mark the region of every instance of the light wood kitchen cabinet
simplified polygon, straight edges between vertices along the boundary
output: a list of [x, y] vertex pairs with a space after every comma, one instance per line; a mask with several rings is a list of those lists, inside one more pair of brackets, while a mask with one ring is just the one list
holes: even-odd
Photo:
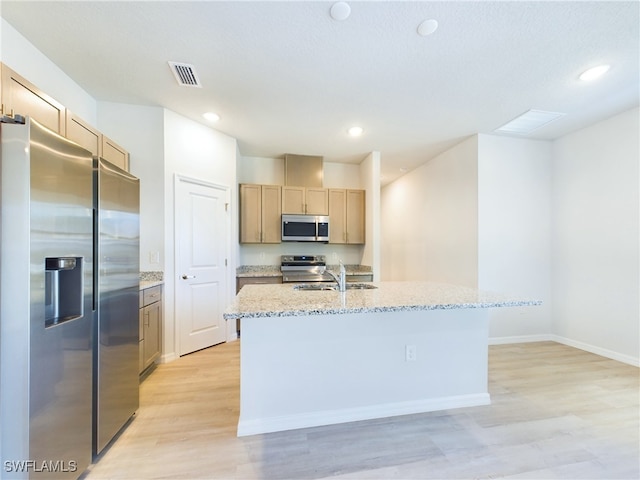
[[161, 353], [161, 335], [162, 313], [162, 286], [158, 285], [141, 291], [140, 296], [141, 300], [139, 314], [139, 330], [140, 334], [139, 345], [139, 372], [141, 373], [154, 363]]
[[112, 140], [104, 135], [101, 135], [101, 156], [106, 160], [126, 171], [129, 171], [129, 154], [127, 151]]
[[323, 188], [302, 187], [292, 186], [282, 186], [282, 214], [299, 214], [322, 215], [329, 215], [328, 190]]
[[365, 244], [365, 194], [364, 190], [341, 189], [329, 189], [329, 202], [330, 234], [329, 243], [340, 244]]
[[281, 243], [281, 206], [282, 200], [281, 187], [277, 185], [240, 184], [240, 243]]
[[81, 146], [88, 150], [95, 156], [101, 156], [101, 150], [102, 136], [99, 131], [77, 116], [68, 110], [66, 111], [66, 137]]
[[11, 116], [19, 115], [31, 117], [49, 129], [64, 136], [65, 134], [66, 120], [65, 107], [61, 104], [37, 88], [31, 83], [2, 63], [1, 69], [2, 81], [2, 99], [1, 104], [2, 110], [1, 114]]

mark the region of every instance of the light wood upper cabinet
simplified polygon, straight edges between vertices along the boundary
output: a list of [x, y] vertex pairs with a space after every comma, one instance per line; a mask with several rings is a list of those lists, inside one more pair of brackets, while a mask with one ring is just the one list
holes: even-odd
[[101, 147], [101, 156], [106, 160], [126, 171], [129, 171], [129, 154], [127, 151], [112, 140], [102, 134]]
[[64, 136], [66, 118], [64, 106], [38, 89], [31, 83], [3, 64], [2, 68], [2, 114], [12, 116], [18, 115], [29, 116], [51, 130]]
[[74, 142], [90, 151], [95, 156], [101, 156], [102, 136], [99, 131], [69, 111], [67, 109], [66, 116], [66, 137]]
[[365, 244], [365, 190], [347, 190], [346, 219], [347, 243], [352, 244]]
[[346, 190], [342, 189], [329, 189], [329, 206], [330, 230], [329, 243], [336, 244], [346, 243]]
[[365, 244], [365, 192], [362, 190], [340, 189], [329, 189], [330, 243], [351, 244]]
[[305, 187], [283, 186], [282, 189], [282, 214], [305, 214]]
[[282, 214], [298, 214], [325, 215], [329, 215], [328, 189], [320, 188], [309, 188], [293, 186], [282, 186]]
[[266, 185], [240, 184], [240, 243], [281, 243], [281, 208], [282, 202], [281, 187], [277, 185]]
[[281, 187], [274, 185], [263, 185], [261, 194], [262, 206], [261, 214], [262, 228], [262, 243], [281, 243]]
[[0, 115], [16, 116], [15, 115], [29, 116], [51, 130], [71, 140], [87, 149], [94, 155], [102, 157], [119, 167], [127, 171], [129, 170], [129, 153], [115, 142], [102, 134], [95, 128], [68, 110], [61, 104], [40, 90], [34, 85], [5, 65], [0, 63], [1, 74], [0, 91]]

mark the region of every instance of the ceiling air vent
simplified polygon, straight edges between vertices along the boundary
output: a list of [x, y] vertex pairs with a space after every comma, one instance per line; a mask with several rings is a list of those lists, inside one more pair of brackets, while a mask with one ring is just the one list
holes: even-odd
[[565, 115], [564, 113], [535, 110], [530, 110], [495, 130], [495, 132], [502, 133], [511, 134], [526, 135], [543, 126]]
[[193, 65], [182, 63], [168, 61], [169, 65], [177, 81], [180, 86], [193, 87], [201, 88], [202, 86], [200, 83], [198, 76]]

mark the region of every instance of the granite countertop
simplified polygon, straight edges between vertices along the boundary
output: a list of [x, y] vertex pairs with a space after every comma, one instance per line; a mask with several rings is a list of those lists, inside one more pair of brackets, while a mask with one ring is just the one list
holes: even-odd
[[140, 280], [139, 283], [139, 289], [142, 290], [154, 287], [159, 285], [163, 285], [164, 282], [161, 280]]
[[236, 268], [236, 277], [273, 277], [282, 276], [282, 272], [280, 270], [280, 266], [268, 265], [244, 265]]
[[139, 289], [142, 290], [164, 284], [163, 283], [163, 271], [141, 271], [139, 277]]
[[[281, 277], [282, 273], [279, 266], [271, 265], [244, 265], [237, 268], [236, 273], [236, 277]], [[358, 265], [345, 265], [346, 273], [348, 275], [363, 275], [372, 274], [372, 270], [370, 266]], [[326, 269], [336, 272], [340, 271], [338, 265], [328, 265]]]
[[428, 282], [409, 281], [407, 282], [375, 282], [377, 289], [363, 290], [350, 290], [343, 293], [336, 291], [306, 291], [294, 290], [292, 284], [258, 285], [248, 285], [243, 288], [224, 312], [224, 319], [334, 314], [365, 313], [470, 308], [510, 307], [540, 305], [542, 301], [513, 298], [503, 295], [460, 286]]

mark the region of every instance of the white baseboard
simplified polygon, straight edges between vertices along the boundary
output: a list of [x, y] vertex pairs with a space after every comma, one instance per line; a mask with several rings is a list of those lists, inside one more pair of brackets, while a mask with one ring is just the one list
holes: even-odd
[[509, 336], [503, 337], [489, 337], [489, 345], [498, 345], [505, 344], [524, 343], [538, 342], [549, 341], [554, 341], [551, 334], [537, 334], [535, 335]]
[[237, 436], [244, 436], [303, 428], [381, 418], [465, 407], [477, 406], [490, 404], [490, 395], [486, 393], [478, 393], [416, 401], [402, 402], [356, 408], [350, 408], [309, 413], [257, 419], [243, 419], [241, 414], [238, 425]]
[[589, 352], [634, 366], [640, 367], [640, 359], [603, 348], [556, 335], [550, 335], [552, 341], [553, 341]]
[[512, 336], [506, 337], [495, 337], [489, 338], [489, 345], [495, 345], [549, 341], [555, 342], [576, 348], [637, 367], [640, 367], [640, 359], [596, 346], [592, 345], [553, 334], [539, 334], [535, 335]]
[[174, 352], [169, 353], [161, 355], [158, 361], [159, 364], [169, 363], [175, 360], [180, 357]]

